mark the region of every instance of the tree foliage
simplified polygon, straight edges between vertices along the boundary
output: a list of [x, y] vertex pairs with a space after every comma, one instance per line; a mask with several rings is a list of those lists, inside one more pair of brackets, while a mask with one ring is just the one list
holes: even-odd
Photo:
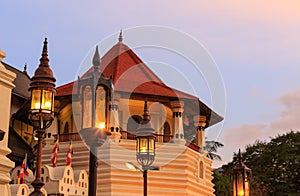
[[220, 155], [216, 154], [218, 149], [219, 148], [224, 146], [223, 144], [217, 141], [210, 140], [206, 140], [206, 144], [205, 149], [208, 153], [209, 154], [207, 156], [211, 159], [216, 161], [220, 161], [222, 160]]
[[214, 194], [218, 196], [231, 196], [232, 194], [232, 187], [230, 177], [223, 175], [219, 174], [217, 170], [215, 170], [213, 174], [214, 179], [211, 181], [214, 183], [214, 187], [215, 191]]
[[[245, 152], [242, 154], [245, 164], [252, 169], [252, 176], [251, 187], [253, 195], [276, 195], [280, 196], [289, 195], [300, 195], [300, 132], [294, 132], [292, 131], [286, 134], [279, 135], [268, 142], [257, 141], [252, 145], [246, 146]], [[225, 172], [228, 176], [232, 168], [236, 161], [236, 156], [235, 154], [233, 161], [227, 165], [223, 166]]]

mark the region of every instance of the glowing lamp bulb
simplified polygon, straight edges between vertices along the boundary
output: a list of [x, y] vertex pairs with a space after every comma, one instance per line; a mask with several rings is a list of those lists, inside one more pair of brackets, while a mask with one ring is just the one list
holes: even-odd
[[244, 192], [245, 191], [241, 190], [238, 192], [238, 196], [244, 196]]
[[35, 105], [35, 109], [40, 109], [40, 103], [38, 102], [36, 103], [35, 103], [34, 107]]
[[104, 129], [105, 127], [105, 122], [101, 122], [99, 123], [98, 123], [97, 127], [100, 129]]
[[142, 147], [140, 152], [147, 152], [147, 148], [146, 147]]
[[45, 105], [46, 108], [50, 108], [51, 106], [51, 102], [46, 102]]

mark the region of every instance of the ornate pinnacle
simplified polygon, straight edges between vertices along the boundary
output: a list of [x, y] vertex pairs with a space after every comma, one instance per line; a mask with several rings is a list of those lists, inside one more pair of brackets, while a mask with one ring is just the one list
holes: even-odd
[[122, 42], [123, 40], [122, 30], [121, 28], [119, 35], [119, 39], [118, 37], [119, 42]]
[[40, 65], [38, 66], [49, 67], [48, 51], [47, 47], [48, 41], [47, 43], [47, 38], [45, 38], [43, 48], [42, 53], [41, 57], [42, 56], [40, 59]]
[[142, 123], [145, 124], [149, 122], [151, 117], [150, 117], [148, 108], [147, 103], [147, 98], [144, 103], [144, 111], [143, 116]]
[[97, 69], [98, 69], [98, 68], [100, 65], [101, 60], [100, 57], [99, 53], [98, 46], [96, 46], [95, 55], [94, 53], [93, 62], [92, 60], [94, 68]]

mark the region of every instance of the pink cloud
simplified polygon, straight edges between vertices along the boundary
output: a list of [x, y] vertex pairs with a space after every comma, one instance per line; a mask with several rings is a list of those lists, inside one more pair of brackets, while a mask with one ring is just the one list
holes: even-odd
[[270, 123], [270, 128], [284, 131], [293, 129], [294, 130], [300, 130], [300, 123], [299, 119], [300, 109], [300, 89], [298, 89], [298, 90], [294, 92], [290, 90], [288, 90], [285, 94], [280, 97], [280, 103], [284, 106], [284, 110], [281, 112], [280, 117], [279, 119], [275, 121]]
[[221, 162], [215, 162], [214, 164], [216, 167], [226, 163], [232, 160], [233, 152], [237, 152], [239, 148], [244, 149], [246, 145], [250, 144], [254, 144], [255, 140], [268, 141], [272, 137], [285, 133], [291, 130], [300, 130], [300, 122], [299, 118], [300, 110], [300, 89], [294, 91], [289, 90], [282, 95], [279, 99], [279, 103], [284, 107], [280, 114], [279, 118], [273, 121], [259, 124], [243, 124], [239, 126], [231, 127], [227, 128], [223, 133], [220, 139], [224, 146], [223, 148], [219, 150], [219, 153], [224, 160]]

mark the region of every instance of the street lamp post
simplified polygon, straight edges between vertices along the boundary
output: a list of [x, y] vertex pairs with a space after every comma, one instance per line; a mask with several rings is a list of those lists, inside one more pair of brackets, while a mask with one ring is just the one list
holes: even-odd
[[157, 167], [151, 167], [151, 165], [154, 161], [155, 157], [155, 140], [154, 131], [155, 131], [151, 126], [150, 121], [150, 117], [147, 105], [147, 101], [145, 101], [143, 118], [138, 129], [136, 131], [136, 155], [138, 163], [142, 166], [142, 169], [144, 182], [143, 186], [144, 190], [144, 196], [147, 196], [147, 178], [148, 170], [152, 170]]
[[45, 39], [43, 47], [42, 56], [40, 60], [40, 64], [31, 80], [29, 90], [31, 94], [31, 104], [29, 112], [29, 118], [33, 124], [35, 131], [35, 136], [38, 138], [37, 151], [36, 176], [35, 179], [32, 183], [34, 190], [30, 195], [32, 196], [43, 195], [40, 189], [45, 184], [40, 181], [42, 146], [42, 140], [45, 135], [45, 130], [50, 127], [54, 118], [54, 96], [56, 91], [55, 88], [55, 83], [56, 79], [54, 78], [53, 73], [49, 65], [48, 53], [47, 46], [47, 37]]
[[112, 78], [105, 78], [99, 71], [100, 62], [100, 58], [97, 47], [93, 60], [94, 70], [82, 79], [78, 78], [78, 89], [79, 97], [81, 97], [82, 109], [82, 118], [81, 129], [79, 132], [82, 137], [84, 141], [89, 147], [90, 152], [89, 155], [89, 175], [88, 196], [95, 196], [97, 188], [97, 169], [98, 165], [97, 152], [97, 148], [102, 145], [105, 141], [107, 137], [107, 121], [108, 101], [111, 100], [112, 94]]
[[97, 152], [97, 147], [101, 146], [105, 141], [107, 137], [106, 132], [98, 128], [94, 128], [90, 128], [80, 129], [80, 133], [83, 138], [85, 142], [89, 147], [90, 148], [89, 159], [89, 176], [88, 195], [90, 196], [94, 196], [96, 195], [97, 185], [97, 169], [98, 165]]
[[249, 196], [250, 194], [250, 185], [251, 169], [246, 166], [242, 161], [242, 155], [240, 149], [237, 157], [238, 159], [238, 160], [237, 164], [234, 166], [233, 171], [233, 176], [232, 174], [233, 180], [233, 196]]

